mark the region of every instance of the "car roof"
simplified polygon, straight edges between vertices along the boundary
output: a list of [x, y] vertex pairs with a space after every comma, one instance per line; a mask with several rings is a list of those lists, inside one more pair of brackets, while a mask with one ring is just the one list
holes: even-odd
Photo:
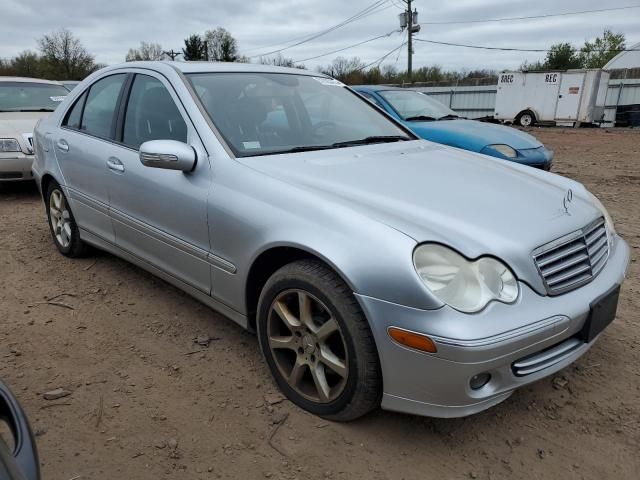
[[142, 61], [138, 62], [129, 62], [111, 66], [104, 70], [116, 70], [126, 68], [144, 68], [162, 71], [168, 67], [175, 69], [183, 73], [212, 73], [235, 72], [258, 73], [282, 73], [321, 77], [328, 77], [321, 73], [301, 69], [249, 63], [230, 62], [180, 61]]
[[33, 83], [37, 83], [57, 85], [62, 85], [61, 82], [42, 79], [26, 77], [8, 76], [0, 76], [0, 82], [12, 82]]

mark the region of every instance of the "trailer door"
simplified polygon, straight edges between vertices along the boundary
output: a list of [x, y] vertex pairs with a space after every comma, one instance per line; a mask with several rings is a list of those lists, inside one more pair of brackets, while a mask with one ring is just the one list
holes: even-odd
[[583, 91], [585, 72], [567, 72], [562, 74], [555, 117], [557, 121], [575, 121], [577, 120], [580, 101]]

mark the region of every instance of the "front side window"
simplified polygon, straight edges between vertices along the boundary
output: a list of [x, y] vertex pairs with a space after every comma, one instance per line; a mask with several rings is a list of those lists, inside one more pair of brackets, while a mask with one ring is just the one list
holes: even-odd
[[130, 93], [124, 121], [123, 143], [133, 148], [138, 149], [142, 143], [152, 140], [175, 140], [187, 143], [187, 126], [168, 90], [164, 86], [161, 81], [151, 76], [138, 74], [135, 78]]
[[339, 82], [327, 78], [296, 74], [258, 73], [229, 73], [196, 73], [187, 75], [212, 121], [237, 156], [252, 156], [334, 148], [390, 141], [411, 140], [413, 137]]
[[60, 85], [35, 82], [0, 82], [0, 112], [53, 112], [58, 105], [64, 98], [69, 93], [67, 89]]
[[386, 90], [379, 93], [396, 111], [405, 121], [420, 120], [437, 120], [445, 118], [458, 118], [455, 112], [443, 104], [421, 93], [409, 90], [404, 91], [400, 90]]
[[118, 103], [119, 95], [126, 78], [126, 74], [119, 74], [109, 76], [98, 81], [91, 86], [89, 91], [81, 121], [81, 125], [80, 130], [85, 132], [102, 138], [113, 139], [116, 116], [115, 114]]

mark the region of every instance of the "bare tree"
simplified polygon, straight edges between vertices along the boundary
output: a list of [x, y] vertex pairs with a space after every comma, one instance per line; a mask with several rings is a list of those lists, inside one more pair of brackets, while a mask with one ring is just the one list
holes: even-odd
[[94, 58], [82, 45], [79, 39], [75, 38], [69, 30], [64, 29], [45, 35], [37, 41], [42, 55], [42, 59], [46, 62], [50, 76], [62, 80], [69, 79], [80, 80], [96, 69]]
[[367, 65], [357, 57], [348, 58], [342, 57], [336, 57], [329, 66], [320, 68], [320, 71], [341, 81], [348, 84], [361, 83], [363, 71]]
[[272, 57], [260, 57], [259, 63], [265, 65], [270, 65], [288, 67], [294, 67], [300, 69], [306, 69], [305, 64], [296, 64], [291, 58], [285, 57], [280, 53], [276, 56]]
[[214, 30], [205, 31], [204, 40], [206, 44], [207, 53], [207, 57], [209, 61], [230, 62], [234, 62], [243, 60], [239, 55], [237, 41], [227, 30], [221, 27], [219, 27]]
[[154, 61], [166, 59], [166, 56], [161, 45], [156, 43], [148, 43], [143, 41], [140, 44], [139, 48], [130, 48], [125, 59], [127, 62], [134, 61]]

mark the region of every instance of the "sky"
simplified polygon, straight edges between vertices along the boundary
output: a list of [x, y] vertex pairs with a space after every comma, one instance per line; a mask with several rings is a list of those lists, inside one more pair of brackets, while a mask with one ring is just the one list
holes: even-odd
[[[180, 50], [185, 37], [221, 26], [230, 31], [238, 41], [241, 54], [254, 57], [289, 45], [341, 22], [374, 3], [374, 0], [297, 0], [207, 0], [57, 0], [1, 0], [3, 23], [0, 35], [0, 58], [9, 58], [26, 49], [37, 50], [37, 39], [46, 33], [64, 28], [71, 30], [99, 63], [113, 64], [122, 62], [129, 48], [138, 46], [141, 41], [159, 43], [166, 50]], [[607, 28], [626, 34], [628, 47], [640, 41], [640, 8], [607, 12], [516, 21], [437, 25], [424, 25], [415, 38], [497, 47], [535, 49], [544, 49], [557, 42], [569, 42], [578, 47]], [[322, 36], [281, 52], [286, 57], [299, 60], [323, 54], [387, 33], [391, 35], [339, 53], [303, 62], [310, 69], [329, 64], [337, 56], [357, 56], [366, 63], [373, 62], [402, 44], [406, 37], [398, 31], [402, 0], [380, 0], [380, 4], [371, 14]], [[607, 2], [592, 0], [452, 0], [446, 1], [414, 0], [420, 22], [463, 21], [550, 14], [634, 5], [640, 6], [640, 0], [614, 0]], [[545, 53], [532, 53], [479, 50], [415, 42], [414, 67], [438, 65], [448, 70], [497, 69], [516, 69], [526, 60], [531, 62], [543, 58]], [[388, 56], [383, 63], [406, 69], [407, 51], [405, 47]]]

